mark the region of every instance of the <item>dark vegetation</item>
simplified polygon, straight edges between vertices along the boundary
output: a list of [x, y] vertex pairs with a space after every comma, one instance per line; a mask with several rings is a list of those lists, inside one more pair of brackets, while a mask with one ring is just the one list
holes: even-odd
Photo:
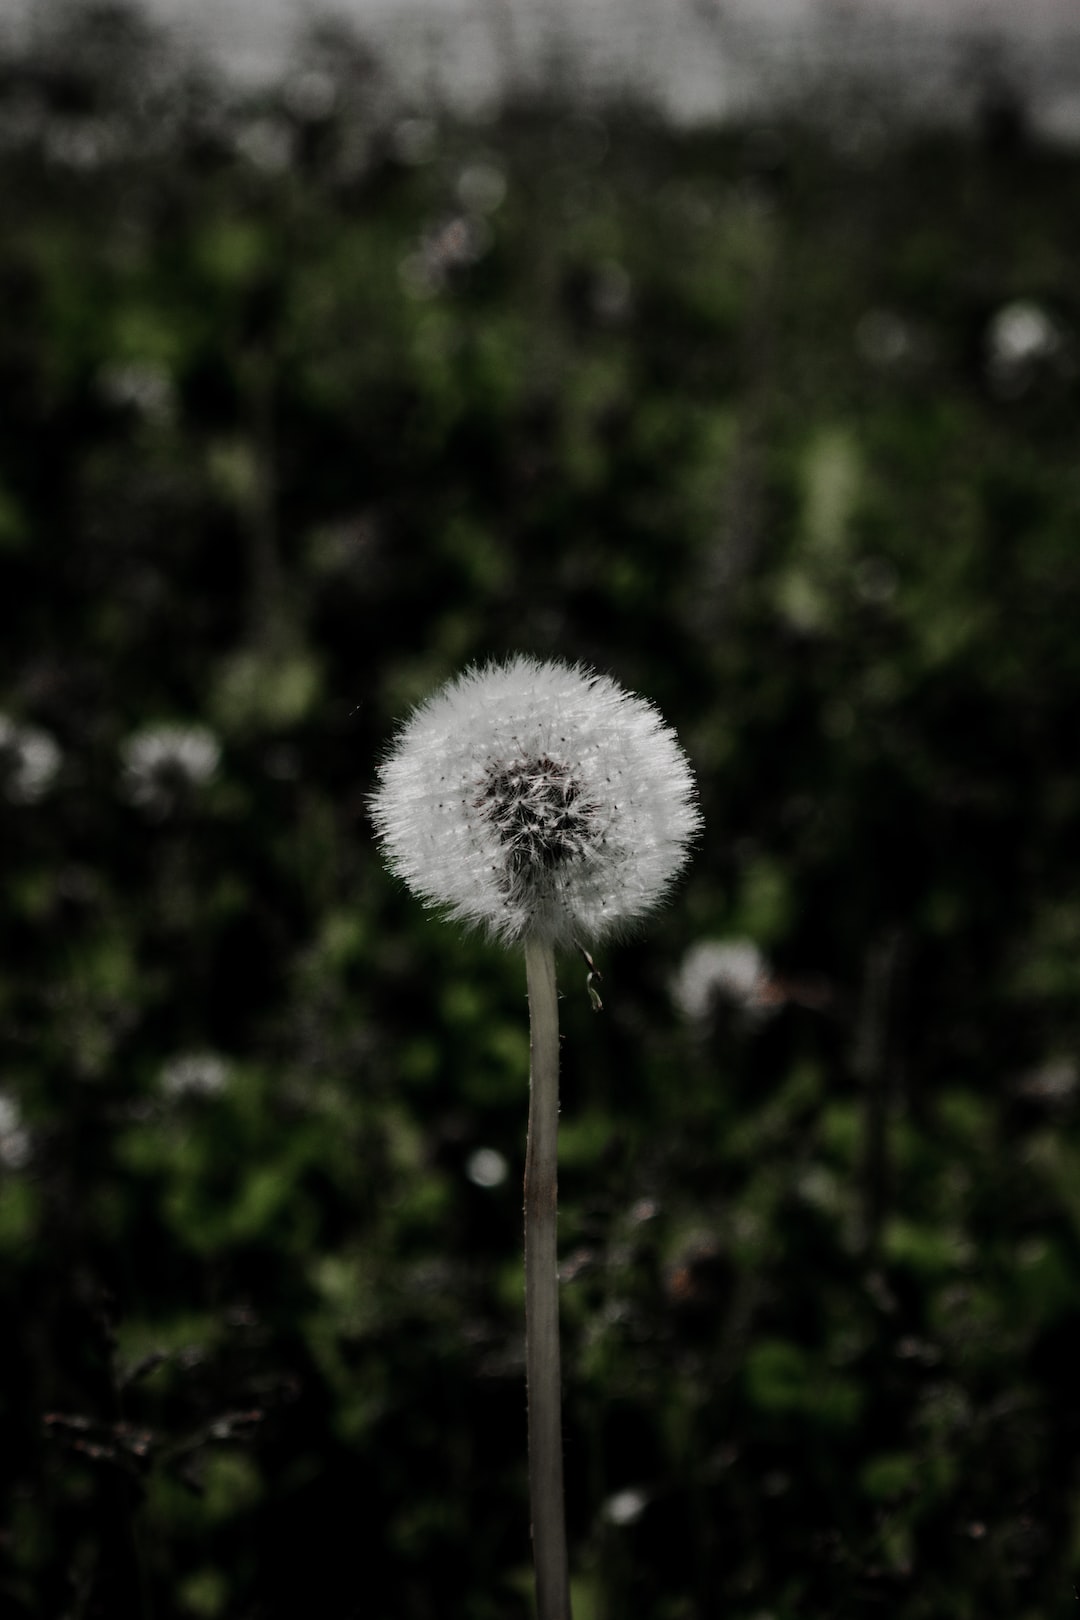
[[[411, 702], [471, 659], [518, 650], [589, 661], [658, 701], [696, 762], [708, 830], [686, 883], [648, 933], [603, 955], [605, 1012], [590, 1011], [582, 962], [565, 961], [562, 1218], [569, 1514], [579, 1620], [1064, 1619], [1080, 1572], [1080, 1090], [1080, 633], [1080, 157], [1009, 136], [784, 119], [678, 134], [634, 110], [522, 104], [481, 128], [391, 111], [364, 51], [324, 31], [281, 90], [241, 99], [169, 64], [145, 32], [101, 11], [0, 69], [0, 842], [4, 878], [0, 1130], [0, 1615], [503, 1620], [530, 1613], [519, 1254], [527, 1047], [522, 962], [429, 919], [380, 869], [363, 808], [379, 747]], [[753, 940], [770, 963], [760, 1007], [722, 996], [691, 1019], [670, 995], [684, 952], [707, 938]]]

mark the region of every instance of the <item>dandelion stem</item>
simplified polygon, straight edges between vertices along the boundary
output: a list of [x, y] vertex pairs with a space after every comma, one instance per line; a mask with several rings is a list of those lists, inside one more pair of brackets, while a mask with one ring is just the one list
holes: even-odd
[[564, 1515], [557, 1256], [558, 1013], [553, 945], [534, 936], [526, 936], [525, 949], [531, 1037], [530, 1100], [524, 1193], [525, 1211], [526, 1347], [529, 1473], [537, 1612], [538, 1620], [571, 1620]]

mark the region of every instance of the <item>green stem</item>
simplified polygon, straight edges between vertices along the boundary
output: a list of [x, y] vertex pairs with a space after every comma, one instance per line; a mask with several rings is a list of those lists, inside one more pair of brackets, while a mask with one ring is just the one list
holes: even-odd
[[557, 1255], [558, 1014], [553, 946], [534, 938], [526, 938], [525, 948], [531, 1036], [530, 1100], [525, 1179], [526, 1360], [528, 1396], [528, 1452], [537, 1612], [538, 1620], [571, 1620], [564, 1515]]

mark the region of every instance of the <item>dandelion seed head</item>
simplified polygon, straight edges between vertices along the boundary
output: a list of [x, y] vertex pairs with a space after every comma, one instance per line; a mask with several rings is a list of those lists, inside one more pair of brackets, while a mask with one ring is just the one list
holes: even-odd
[[9, 1093], [0, 1092], [0, 1165], [9, 1170], [16, 1171], [25, 1168], [32, 1156], [32, 1144], [30, 1134], [23, 1124], [21, 1112], [16, 1101]]
[[719, 940], [705, 939], [697, 942], [688, 949], [671, 984], [671, 993], [674, 1001], [686, 1017], [694, 1021], [705, 1021], [720, 1003], [727, 1003], [754, 1017], [764, 1016], [770, 1009], [764, 994], [769, 979], [768, 966], [760, 950], [752, 941], [744, 939]]
[[59, 771], [62, 760], [61, 750], [51, 735], [35, 727], [21, 724], [0, 713], [0, 793], [14, 804], [33, 804], [46, 794]]
[[128, 738], [123, 747], [124, 787], [131, 802], [155, 816], [168, 815], [188, 793], [208, 783], [217, 773], [221, 752], [219, 741], [208, 728], [197, 725], [163, 724], [142, 729]]
[[607, 1522], [616, 1527], [624, 1527], [634, 1524], [640, 1519], [648, 1504], [648, 1498], [645, 1492], [639, 1488], [631, 1487], [619, 1491], [610, 1496], [604, 1503], [601, 1510], [602, 1515]]
[[558, 944], [594, 940], [643, 915], [658, 903], [688, 856], [690, 842], [700, 827], [692, 773], [678, 741], [652, 704], [586, 668], [521, 656], [469, 670], [422, 702], [402, 728], [380, 768], [380, 785], [370, 801], [372, 818], [389, 866], [424, 902], [507, 941], [533, 934]]
[[1067, 344], [1067, 334], [1058, 322], [1038, 303], [1027, 299], [1020, 299], [1006, 304], [997, 311], [989, 323], [986, 336], [986, 362], [990, 384], [997, 394], [1006, 398], [1020, 397], [1041, 374], [1046, 375], [1063, 359]]
[[506, 1179], [509, 1167], [504, 1156], [493, 1148], [479, 1148], [470, 1155], [466, 1163], [465, 1172], [468, 1179], [476, 1186], [485, 1189], [492, 1189], [502, 1184]]
[[160, 1072], [159, 1083], [164, 1094], [173, 1100], [187, 1097], [207, 1097], [215, 1095], [224, 1089], [229, 1077], [229, 1066], [225, 1059], [216, 1053], [208, 1051], [177, 1054], [167, 1061]]

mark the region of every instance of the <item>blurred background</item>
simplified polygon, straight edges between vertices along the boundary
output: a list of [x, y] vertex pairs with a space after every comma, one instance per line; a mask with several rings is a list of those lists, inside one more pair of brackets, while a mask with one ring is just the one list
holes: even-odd
[[1064, 1619], [1080, 1581], [1080, 837], [1080, 457], [1080, 32], [1066, 5], [717, 4], [400, 7], [174, 6], [11, 4], [0, 32], [0, 1313], [0, 1617], [503, 1620], [532, 1613], [526, 1474], [520, 1222], [529, 1047], [521, 960], [430, 918], [381, 869], [364, 808], [380, 749], [410, 705], [470, 661], [516, 651], [589, 662], [658, 702], [695, 762], [707, 828], [688, 876], [647, 932], [602, 954], [604, 1012], [591, 1011], [582, 962], [564, 961], [561, 1216], [568, 1507], [577, 1620]]

